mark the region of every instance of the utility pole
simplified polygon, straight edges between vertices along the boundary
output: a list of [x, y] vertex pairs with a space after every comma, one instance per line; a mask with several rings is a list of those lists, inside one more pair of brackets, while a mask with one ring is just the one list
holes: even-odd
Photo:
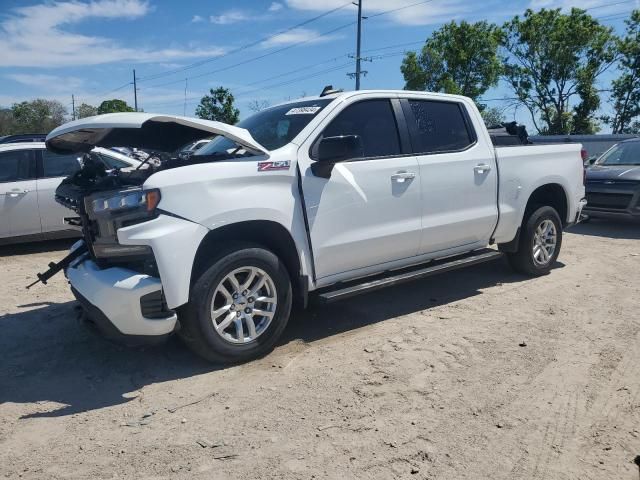
[[353, 55], [349, 55], [350, 58], [355, 58], [356, 62], [356, 72], [347, 73], [348, 78], [355, 79], [355, 90], [360, 90], [361, 77], [365, 76], [369, 72], [361, 70], [361, 61], [372, 61], [372, 57], [361, 57], [362, 20], [368, 17], [362, 15], [362, 4], [363, 0], [359, 0], [352, 3], [358, 7], [357, 36], [357, 48], [355, 56]]
[[136, 73], [135, 69], [133, 69], [133, 76], [134, 96], [134, 107], [136, 112], [138, 111], [137, 92]]
[[361, 43], [362, 11], [362, 6], [363, 0], [358, 0], [357, 6], [358, 6], [357, 32], [357, 40], [356, 63], [355, 81], [356, 79], [355, 87], [355, 91], [360, 90], [361, 66]]
[[185, 84], [184, 97], [183, 116], [186, 116], [186, 108], [187, 96], [188, 78], [185, 78]]
[[72, 119], [75, 120], [76, 120], [75, 103], [74, 93], [73, 95], [72, 93]]

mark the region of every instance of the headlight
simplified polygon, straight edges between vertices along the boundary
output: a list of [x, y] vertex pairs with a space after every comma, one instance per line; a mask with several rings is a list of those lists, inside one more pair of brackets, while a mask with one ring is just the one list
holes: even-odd
[[108, 196], [96, 198], [91, 201], [89, 210], [96, 214], [107, 213], [105, 212], [113, 213], [121, 211], [138, 210], [142, 210], [148, 212], [153, 212], [157, 206], [160, 200], [160, 191], [156, 189], [149, 190], [135, 189], [120, 192]]

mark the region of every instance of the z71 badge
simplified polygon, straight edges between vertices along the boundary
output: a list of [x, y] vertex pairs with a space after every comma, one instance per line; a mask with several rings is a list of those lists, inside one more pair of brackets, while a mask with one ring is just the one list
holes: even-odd
[[284, 170], [288, 170], [290, 167], [290, 161], [264, 161], [262, 162], [258, 162], [258, 172], [273, 171]]

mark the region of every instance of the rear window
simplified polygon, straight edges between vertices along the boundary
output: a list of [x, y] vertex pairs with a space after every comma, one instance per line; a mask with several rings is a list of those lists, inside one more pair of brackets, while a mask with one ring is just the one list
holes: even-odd
[[70, 175], [79, 170], [81, 166], [78, 154], [68, 154], [62, 155], [53, 153], [47, 150], [43, 150], [43, 177], [65, 177]]
[[475, 140], [469, 130], [461, 105], [455, 102], [448, 102], [424, 100], [409, 100], [409, 104], [417, 125], [417, 141], [418, 145], [414, 145], [415, 153], [433, 153], [463, 150], [473, 144]]
[[0, 182], [9, 182], [14, 181], [27, 180], [35, 178], [35, 155], [33, 150], [28, 150], [25, 149], [6, 152], [0, 152]]

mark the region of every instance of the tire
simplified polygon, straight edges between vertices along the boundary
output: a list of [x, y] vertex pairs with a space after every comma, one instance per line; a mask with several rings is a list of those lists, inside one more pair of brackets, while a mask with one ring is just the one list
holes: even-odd
[[[533, 208], [525, 218], [522, 224], [517, 252], [507, 254], [507, 259], [514, 270], [530, 276], [541, 276], [549, 273], [559, 254], [562, 243], [562, 222], [556, 210], [548, 205]], [[549, 234], [545, 235], [546, 240], [538, 241], [536, 234], [542, 226], [543, 231], [549, 226], [551, 221], [555, 230], [555, 247], [551, 252], [549, 247], [551, 243]], [[534, 249], [537, 241], [539, 246], [546, 245], [541, 249]]]
[[[257, 245], [245, 244], [221, 252], [211, 261], [211, 265], [198, 275], [192, 286], [189, 303], [179, 310], [180, 329], [179, 334], [188, 347], [199, 356], [211, 362], [228, 364], [248, 361], [264, 355], [272, 350], [285, 328], [290, 317], [292, 302], [292, 291], [290, 278], [287, 269], [275, 254]], [[256, 288], [263, 278], [265, 283], [252, 298], [250, 290]], [[233, 291], [232, 275], [240, 288]], [[247, 285], [252, 272], [255, 276], [254, 283]], [[224, 322], [230, 322], [226, 328]], [[252, 331], [249, 323], [253, 325]]]

